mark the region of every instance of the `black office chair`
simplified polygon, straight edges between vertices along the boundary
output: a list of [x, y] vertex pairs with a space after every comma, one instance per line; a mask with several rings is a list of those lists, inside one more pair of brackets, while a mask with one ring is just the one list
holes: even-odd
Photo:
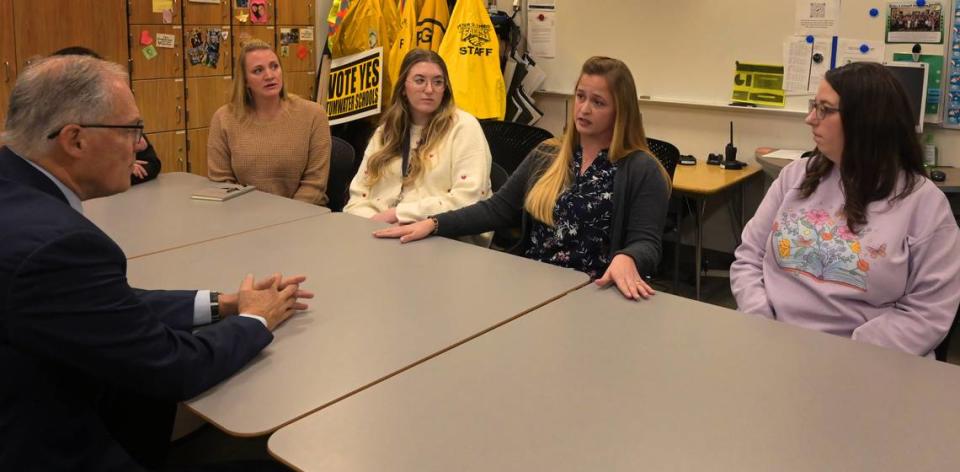
[[664, 167], [671, 179], [674, 177], [675, 170], [680, 160], [680, 154], [678, 148], [670, 143], [660, 140], [652, 138], [647, 138], [647, 144], [651, 151]]
[[[521, 237], [519, 228], [505, 228], [494, 231], [491, 247], [496, 249], [505, 250], [509, 249], [515, 246]], [[506, 170], [495, 162], [491, 164], [490, 180], [491, 178], [491, 191], [496, 192], [508, 180], [509, 176]]]
[[491, 189], [494, 193], [509, 179], [509, 175], [504, 168], [495, 162], [492, 162], [491, 165], [490, 177], [491, 183]]
[[482, 121], [481, 126], [483, 130], [492, 155], [493, 161], [503, 168], [508, 175], [512, 174], [531, 150], [532, 151], [538, 144], [554, 136], [550, 132], [536, 127], [512, 122], [494, 121]]
[[332, 135], [331, 142], [330, 171], [327, 186], [328, 207], [331, 211], [340, 212], [346, 204], [349, 197], [349, 185], [356, 171], [354, 167], [355, 152], [352, 146], [344, 140]]
[[[678, 223], [678, 212], [683, 210], [677, 199], [671, 199], [669, 206], [664, 228], [664, 234], [671, 234], [675, 237], [672, 285], [671, 290], [675, 293], [679, 284], [679, 257], [681, 246], [681, 235]], [[647, 138], [648, 146], [653, 154], [661, 163], [672, 181], [675, 171], [680, 159], [680, 153], [677, 147], [668, 142], [652, 138]]]

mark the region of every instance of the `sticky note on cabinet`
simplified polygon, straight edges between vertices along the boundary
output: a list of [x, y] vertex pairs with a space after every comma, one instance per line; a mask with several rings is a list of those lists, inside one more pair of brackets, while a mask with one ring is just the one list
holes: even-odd
[[163, 10], [172, 9], [172, 0], [152, 0], [152, 13], [159, 13], [165, 11]]
[[147, 60], [151, 60], [158, 56], [158, 52], [153, 45], [148, 45], [142, 49], [142, 53]]

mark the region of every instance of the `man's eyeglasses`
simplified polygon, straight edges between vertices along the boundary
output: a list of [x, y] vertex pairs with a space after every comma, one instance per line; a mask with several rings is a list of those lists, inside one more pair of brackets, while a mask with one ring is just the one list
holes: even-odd
[[818, 120], [822, 120], [831, 114], [841, 111], [839, 108], [832, 107], [823, 103], [819, 103], [815, 100], [811, 99], [809, 102], [808, 110], [808, 114], [816, 109], [816, 115]]
[[[135, 130], [135, 137], [134, 144], [138, 143], [143, 136], [144, 122], [132, 125], [120, 125], [98, 124], [78, 124], [77, 126], [84, 128], [99, 128], [122, 129], [126, 129]], [[47, 135], [47, 139], [53, 139], [59, 135], [65, 126]]]

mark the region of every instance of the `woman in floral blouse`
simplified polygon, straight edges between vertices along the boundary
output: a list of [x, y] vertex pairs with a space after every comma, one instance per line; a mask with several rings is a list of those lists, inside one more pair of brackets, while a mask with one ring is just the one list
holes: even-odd
[[644, 133], [632, 74], [622, 61], [594, 56], [586, 61], [577, 84], [566, 133], [559, 142], [551, 140], [540, 145], [529, 155], [500, 190], [489, 199], [459, 210], [438, 214], [418, 223], [377, 231], [375, 236], [398, 238], [403, 242], [418, 240], [432, 234], [451, 236], [471, 234], [508, 227], [521, 219], [524, 236], [513, 252], [526, 257], [586, 272], [601, 286], [615, 284], [623, 295], [631, 299], [646, 298], [654, 293], [639, 274], [651, 274], [658, 264], [661, 252], [661, 238], [671, 185], [665, 170], [649, 151]]
[[879, 64], [853, 63], [826, 73], [806, 118], [817, 147], [813, 157], [786, 165], [766, 195], [753, 219], [747, 225], [731, 271], [731, 285], [741, 311], [918, 355], [928, 355], [948, 333], [960, 300], [960, 233], [944, 194], [925, 176], [920, 145], [916, 136], [909, 101], [896, 79]]

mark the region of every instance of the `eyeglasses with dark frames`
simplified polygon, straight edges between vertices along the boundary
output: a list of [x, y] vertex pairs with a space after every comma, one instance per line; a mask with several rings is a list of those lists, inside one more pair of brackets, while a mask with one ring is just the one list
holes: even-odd
[[819, 103], [815, 100], [811, 99], [809, 102], [808, 110], [808, 114], [816, 109], [816, 115], [818, 120], [822, 120], [831, 114], [841, 111], [841, 108], [832, 107], [823, 103]]
[[[97, 128], [120, 129], [125, 129], [136, 130], [134, 143], [138, 143], [143, 135], [143, 131], [145, 126], [143, 122], [132, 125], [121, 125], [99, 124], [78, 124], [76, 125], [82, 128]], [[47, 135], [47, 139], [54, 139], [60, 134], [65, 126], [64, 126]]]

